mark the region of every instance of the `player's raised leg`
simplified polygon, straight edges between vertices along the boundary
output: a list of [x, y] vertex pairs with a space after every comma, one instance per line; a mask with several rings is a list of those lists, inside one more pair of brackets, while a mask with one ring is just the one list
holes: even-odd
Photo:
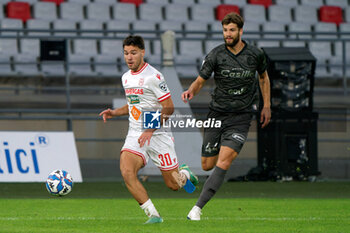
[[215, 194], [219, 189], [223, 182], [228, 169], [229, 169], [232, 162], [237, 156], [239, 154], [235, 150], [227, 146], [221, 146], [218, 158], [217, 164], [212, 173], [206, 181], [203, 187], [202, 191], [198, 200], [195, 206], [191, 210], [188, 215], [187, 218], [191, 220], [200, 220], [201, 210], [205, 205]]
[[153, 204], [147, 193], [147, 192], [139, 180], [137, 176], [138, 172], [144, 165], [143, 159], [137, 155], [127, 151], [123, 151], [121, 155], [120, 162], [120, 169], [125, 183], [129, 191], [149, 218], [149, 220], [145, 223], [158, 223], [163, 222], [163, 220]]
[[195, 190], [194, 186], [198, 184], [198, 177], [194, 175], [187, 165], [184, 164], [180, 166], [180, 169], [176, 168], [168, 171], [161, 171], [164, 180], [166, 185], [171, 189], [175, 191], [176, 191], [184, 187], [184, 188], [187, 192], [191, 193]]

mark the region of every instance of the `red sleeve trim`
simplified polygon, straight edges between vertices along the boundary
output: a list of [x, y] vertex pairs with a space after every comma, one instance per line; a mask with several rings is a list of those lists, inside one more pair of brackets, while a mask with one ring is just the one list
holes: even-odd
[[158, 101], [161, 102], [171, 97], [170, 93], [168, 93], [164, 95], [163, 96], [158, 98]]

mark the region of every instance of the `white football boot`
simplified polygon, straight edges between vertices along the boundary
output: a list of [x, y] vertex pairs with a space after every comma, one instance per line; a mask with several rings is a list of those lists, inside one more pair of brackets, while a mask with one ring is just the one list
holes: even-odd
[[194, 206], [189, 213], [187, 217], [187, 219], [194, 221], [199, 221], [200, 219], [200, 215], [202, 214], [201, 212], [201, 208], [197, 207], [199, 206]]

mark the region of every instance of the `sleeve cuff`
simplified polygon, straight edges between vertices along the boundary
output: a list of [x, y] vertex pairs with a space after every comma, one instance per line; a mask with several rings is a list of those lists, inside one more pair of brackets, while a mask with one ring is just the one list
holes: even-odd
[[170, 92], [158, 98], [158, 101], [161, 102], [171, 97]]

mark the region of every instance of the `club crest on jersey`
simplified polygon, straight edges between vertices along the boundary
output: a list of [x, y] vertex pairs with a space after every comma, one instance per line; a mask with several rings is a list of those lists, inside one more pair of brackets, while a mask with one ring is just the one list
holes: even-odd
[[161, 78], [160, 74], [157, 74], [156, 76], [160, 81], [161, 79]]
[[168, 89], [167, 85], [165, 81], [164, 81], [160, 83], [159, 86], [159, 87], [162, 91], [167, 92], [168, 90]]
[[140, 78], [139, 81], [139, 86], [143, 86], [144, 84], [144, 78]]
[[139, 96], [135, 95], [129, 95], [127, 96], [129, 104], [139, 104], [140, 103], [140, 99]]
[[128, 95], [136, 95], [145, 93], [143, 92], [143, 88], [128, 88], [130, 89], [125, 89], [125, 94]]

